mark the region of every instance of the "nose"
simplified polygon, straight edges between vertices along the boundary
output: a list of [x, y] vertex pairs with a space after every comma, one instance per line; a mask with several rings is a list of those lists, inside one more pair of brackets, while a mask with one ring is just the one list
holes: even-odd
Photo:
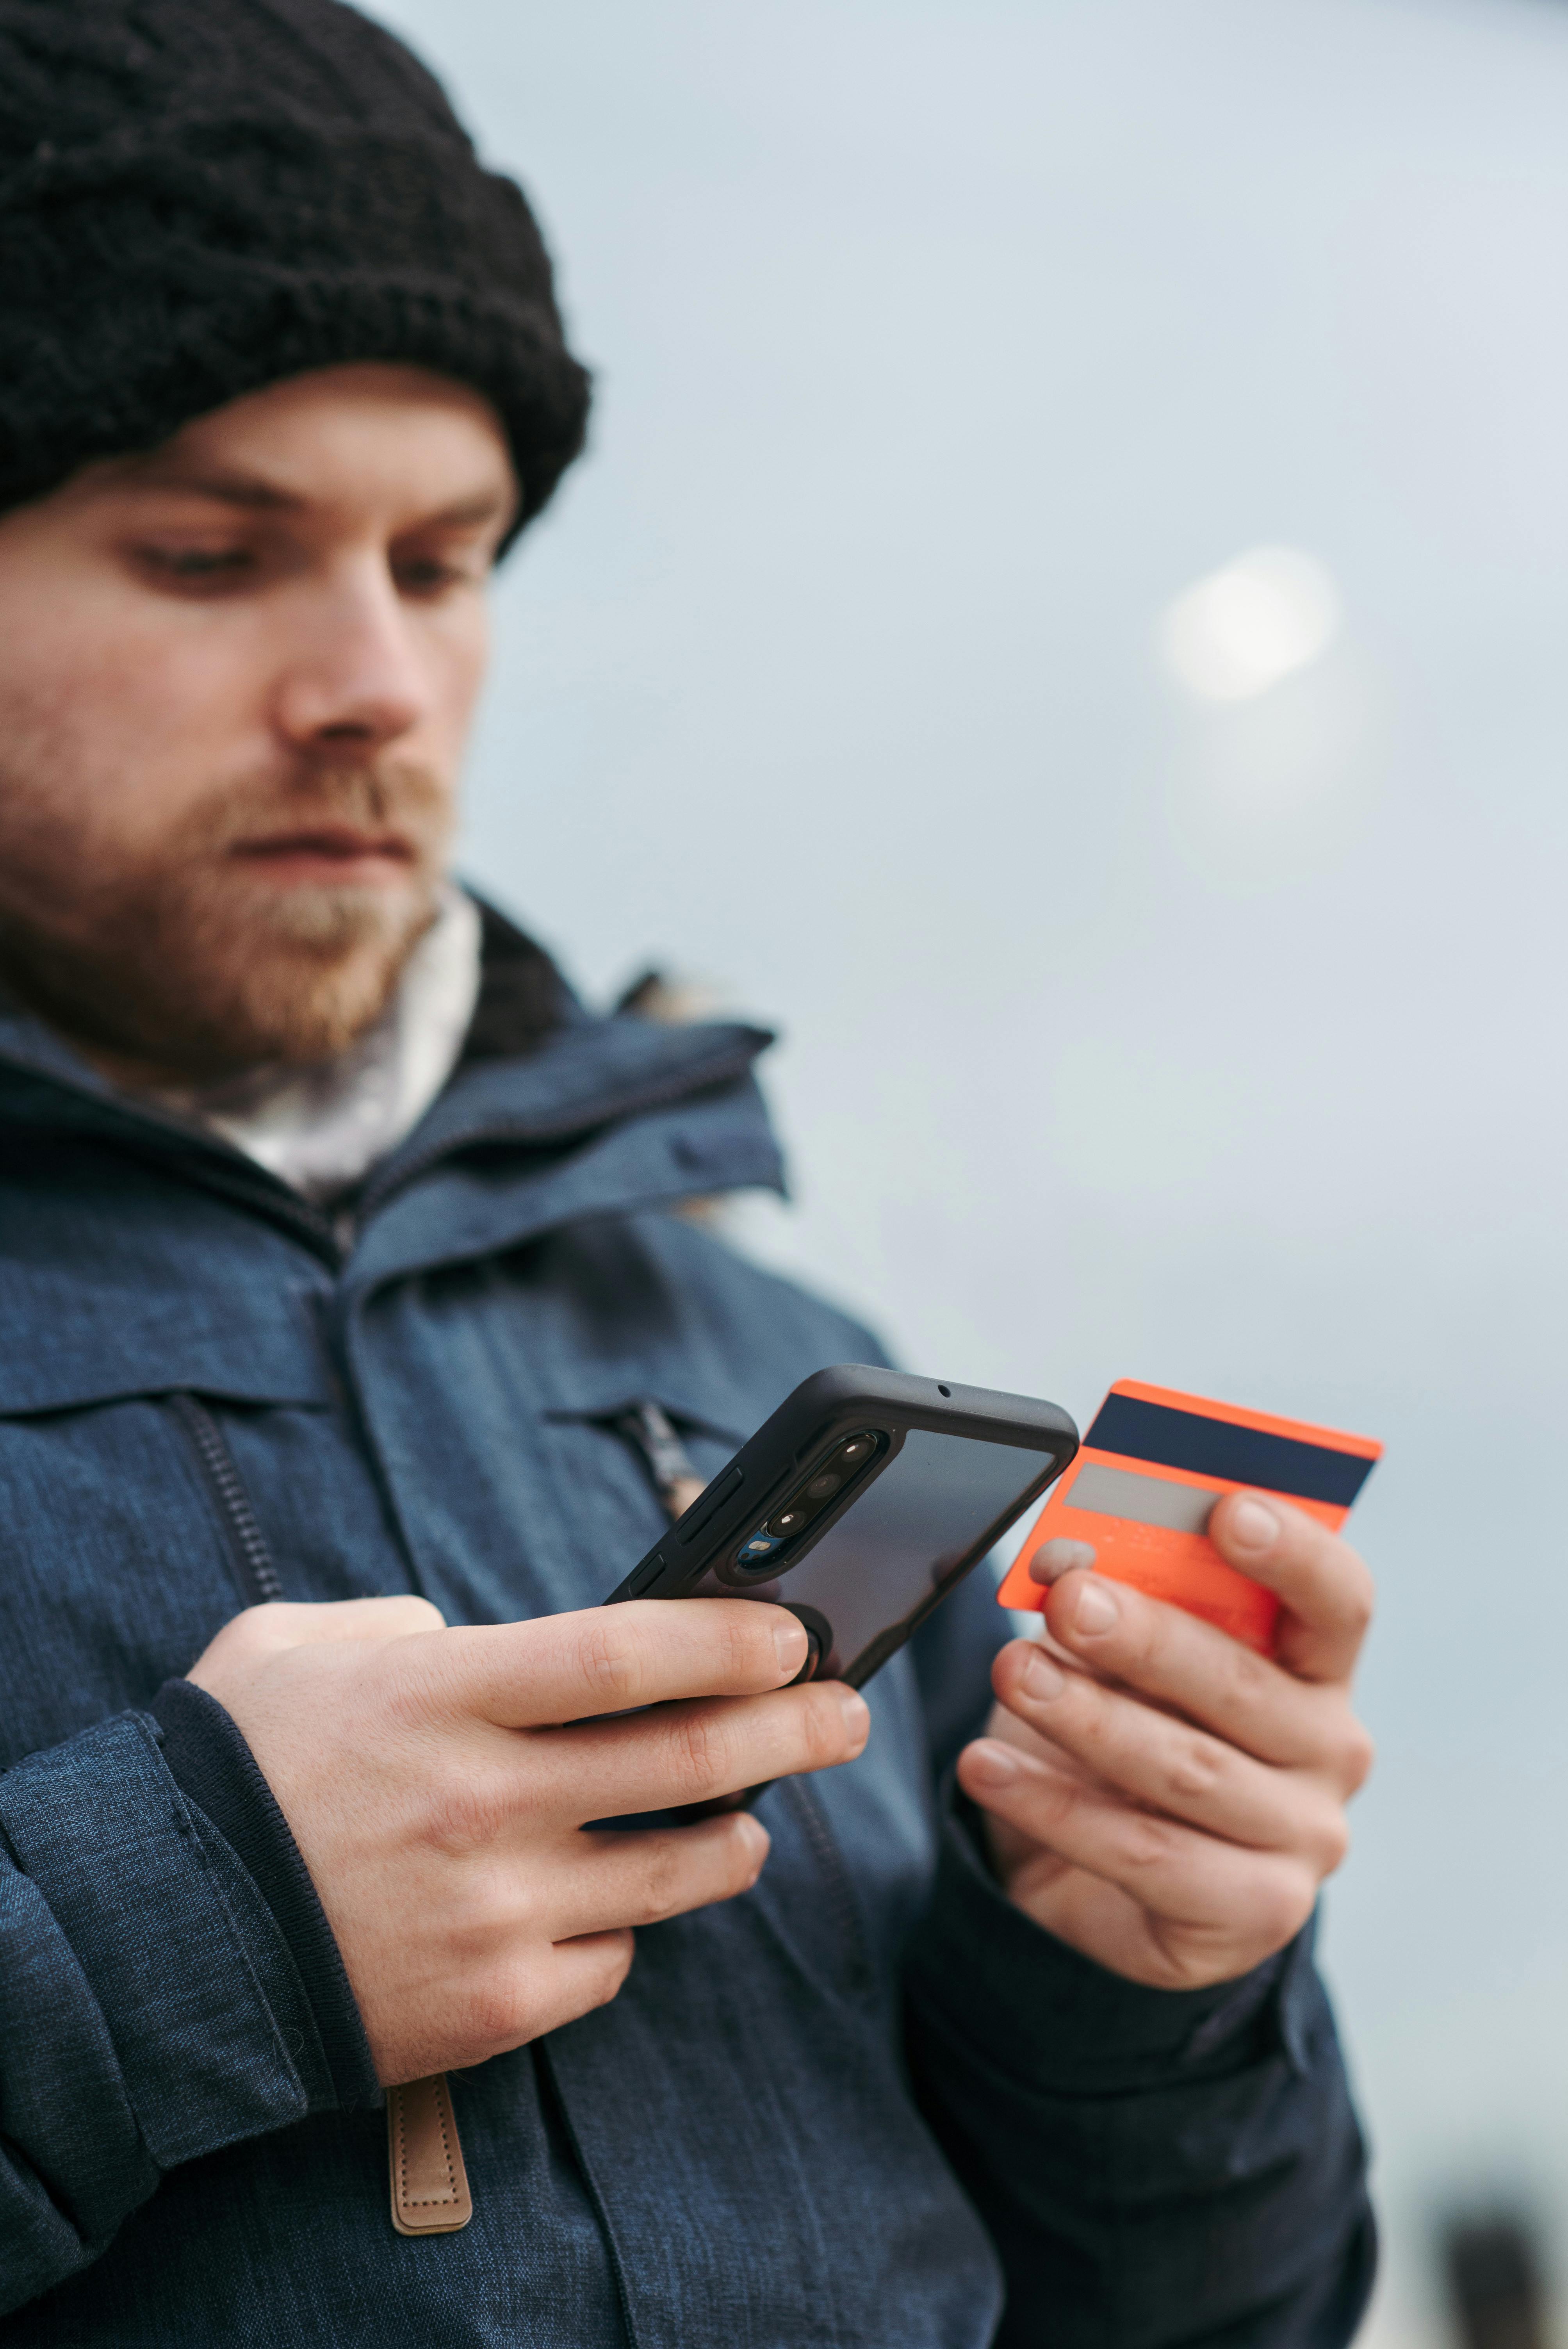
[[414, 730], [428, 713], [429, 688], [415, 633], [386, 567], [368, 564], [323, 585], [291, 615], [292, 637], [274, 694], [274, 723], [294, 750], [337, 756], [374, 753]]

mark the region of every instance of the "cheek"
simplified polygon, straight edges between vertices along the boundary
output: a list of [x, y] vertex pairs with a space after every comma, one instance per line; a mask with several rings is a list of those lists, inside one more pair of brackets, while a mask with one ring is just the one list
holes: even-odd
[[490, 643], [488, 606], [469, 607], [437, 631], [428, 648], [431, 729], [443, 751], [453, 760], [461, 752], [488, 668]]
[[19, 795], [36, 796], [41, 790], [77, 830], [134, 856], [139, 840], [155, 835], [211, 792], [214, 778], [254, 761], [265, 740], [255, 725], [242, 663], [219, 632], [171, 626], [120, 605], [97, 609], [91, 595], [73, 598], [68, 611], [0, 609], [6, 655], [0, 667], [0, 760]]
[[174, 610], [166, 626], [154, 619], [97, 639], [84, 659], [87, 699], [90, 707], [118, 732], [127, 750], [139, 754], [139, 762], [192, 766], [209, 778], [232, 765], [234, 755], [265, 740], [263, 676], [256, 649], [247, 647], [243, 627], [189, 624], [192, 616]]

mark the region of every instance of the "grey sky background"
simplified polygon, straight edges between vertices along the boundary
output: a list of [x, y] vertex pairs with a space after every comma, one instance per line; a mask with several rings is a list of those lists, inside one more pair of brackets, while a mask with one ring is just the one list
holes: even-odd
[[[1423, 2229], [1445, 2197], [1523, 2184], [1568, 2222], [1568, 1711], [1563, 1702], [1564, 1112], [1561, 1062], [1568, 536], [1568, 9], [1538, 0], [401, 0], [383, 10], [442, 72], [491, 157], [521, 173], [550, 231], [575, 338], [600, 378], [593, 450], [500, 588], [496, 670], [473, 768], [466, 867], [531, 925], [601, 1001], [649, 960], [709, 978], [726, 1000], [782, 1025], [769, 1082], [792, 1153], [794, 1206], [745, 1208], [741, 1238], [874, 1318], [913, 1368], [1049, 1394], [1086, 1419], [1112, 1376], [1142, 1377], [1383, 1435], [1389, 1449], [1357, 1518], [1384, 1596], [1362, 1693], [1383, 1753], [1350, 1863], [1326, 1901], [1326, 1953], [1375, 2137], [1392, 2253], [1375, 2326], [1387, 2339], [1434, 2337]], [[1171, 597], [1236, 553], [1269, 542], [1304, 548], [1337, 581], [1346, 626], [1326, 657], [1253, 701], [1199, 706], [1161, 672], [1153, 630]]]

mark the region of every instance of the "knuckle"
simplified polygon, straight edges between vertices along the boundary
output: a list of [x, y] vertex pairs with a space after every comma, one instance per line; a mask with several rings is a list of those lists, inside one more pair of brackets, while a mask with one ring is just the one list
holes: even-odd
[[244, 1609], [223, 1625], [209, 1643], [201, 1660], [217, 1659], [227, 1664], [243, 1662], [281, 1647], [292, 1645], [303, 1635], [296, 1619], [307, 1612], [304, 1607], [271, 1602]]
[[506, 1773], [451, 1756], [435, 1763], [428, 1784], [427, 1834], [434, 1847], [450, 1857], [461, 1857], [490, 1847], [500, 1835], [511, 1809], [511, 1787]]
[[708, 1705], [694, 1705], [685, 1709], [671, 1721], [667, 1732], [667, 1758], [672, 1783], [688, 1799], [696, 1799], [716, 1790], [721, 1782], [733, 1744], [716, 1708]]
[[1013, 1815], [1024, 1825], [1029, 1837], [1048, 1846], [1055, 1840], [1071, 1841], [1084, 1802], [1082, 1784], [1065, 1771], [1049, 1765], [1031, 1778], [1022, 1797], [1021, 1806]]
[[1168, 1652], [1176, 1626], [1171, 1621], [1172, 1609], [1124, 1587], [1118, 1591], [1119, 1619], [1116, 1635], [1118, 1652], [1123, 1665], [1134, 1672], [1156, 1672]]
[[531, 2033], [533, 1982], [528, 1970], [520, 1963], [491, 1968], [471, 1989], [468, 1997], [465, 2039], [499, 2054], [521, 2044]]
[[1130, 1868], [1140, 1873], [1157, 1871], [1167, 1867], [1177, 1855], [1180, 1838], [1172, 1823], [1148, 1813], [1133, 1812], [1129, 1816], [1126, 1832], [1126, 1857]]
[[244, 1647], [271, 1646], [285, 1641], [303, 1630], [302, 1619], [308, 1620], [305, 1607], [292, 1604], [273, 1602], [249, 1607], [230, 1620], [218, 1635], [219, 1639]]
[[1227, 1641], [1221, 1651], [1228, 1678], [1228, 1694], [1233, 1702], [1250, 1715], [1267, 1705], [1275, 1693], [1278, 1668], [1255, 1651], [1234, 1640]]
[[646, 1926], [664, 1920], [678, 1911], [687, 1871], [683, 1850], [671, 1837], [660, 1837], [652, 1843], [645, 1855], [634, 1902], [633, 1922]]
[[624, 1710], [636, 1703], [643, 1692], [642, 1651], [637, 1642], [627, 1636], [617, 1609], [589, 1610], [578, 1632], [576, 1667], [596, 1709], [605, 1712]]
[[515, 1886], [503, 1882], [500, 1870], [482, 1868], [464, 1869], [455, 1887], [449, 1887], [444, 1905], [443, 1942], [455, 1964], [481, 1973], [492, 1967], [528, 1930], [531, 1920], [523, 1913], [525, 1904], [517, 1898]]
[[1191, 1799], [1212, 1795], [1225, 1775], [1225, 1760], [1222, 1748], [1213, 1741], [1197, 1733], [1181, 1737], [1165, 1770], [1166, 1791], [1173, 1796]]
[[633, 1962], [635, 1945], [632, 1931], [625, 1930], [606, 1934], [603, 1939], [605, 1944], [602, 1964], [595, 1970], [590, 1984], [593, 2008], [598, 2008], [612, 2002], [624, 1984]]
[[829, 1687], [808, 1686], [802, 1692], [808, 1700], [799, 1712], [799, 1739], [810, 1768], [828, 1766], [842, 1759], [850, 1750], [851, 1741], [843, 1710]]
[[1336, 1775], [1346, 1793], [1357, 1792], [1370, 1775], [1376, 1758], [1375, 1742], [1366, 1726], [1356, 1717], [1350, 1715], [1340, 1736]]
[[1065, 1773], [1050, 1772], [1041, 1785], [1037, 1797], [1038, 1821], [1043, 1829], [1060, 1834], [1069, 1829], [1076, 1815], [1081, 1811], [1084, 1799], [1081, 1785]]
[[1346, 1551], [1344, 1555], [1348, 1569], [1343, 1578], [1344, 1586], [1339, 1595], [1341, 1611], [1347, 1625], [1358, 1636], [1364, 1636], [1372, 1622], [1375, 1609], [1375, 1587], [1369, 1571], [1356, 1553]]
[[387, 1610], [384, 1621], [405, 1634], [413, 1635], [446, 1630], [446, 1622], [438, 1609], [429, 1600], [415, 1595], [405, 1595], [367, 1603]]
[[1313, 1856], [1319, 1879], [1335, 1872], [1343, 1863], [1348, 1853], [1350, 1841], [1348, 1822], [1342, 1809], [1336, 1805], [1327, 1805], [1315, 1828]]
[[1302, 1612], [1326, 1627], [1362, 1639], [1372, 1623], [1377, 1592], [1371, 1573], [1359, 1555], [1321, 1524], [1304, 1516], [1297, 1520], [1292, 1555], [1301, 1577]]
[[1316, 1898], [1316, 1885], [1294, 1868], [1270, 1869], [1263, 1873], [1254, 1891], [1253, 1909], [1257, 1927], [1273, 1950], [1282, 1948], [1300, 1931], [1311, 1915]]
[[1072, 1723], [1071, 1750], [1077, 1750], [1087, 1765], [1101, 1775], [1110, 1775], [1117, 1745], [1116, 1700], [1099, 1687], [1088, 1687], [1075, 1692], [1078, 1705], [1078, 1720]]
[[753, 1601], [723, 1609], [719, 1629], [717, 1670], [726, 1685], [746, 1688], [760, 1678], [764, 1683], [778, 1678], [772, 1621]]
[[407, 1650], [391, 1642], [362, 1651], [366, 1686], [377, 1710], [385, 1716], [387, 1728], [423, 1740], [428, 1736], [452, 1702], [458, 1684], [455, 1674], [458, 1658], [440, 1642], [422, 1650]]

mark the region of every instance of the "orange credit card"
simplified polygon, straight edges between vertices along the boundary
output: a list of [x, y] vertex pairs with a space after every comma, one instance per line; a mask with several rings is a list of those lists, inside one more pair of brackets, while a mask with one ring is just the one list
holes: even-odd
[[1070, 1469], [1057, 1483], [998, 1592], [999, 1604], [1014, 1609], [1043, 1611], [1047, 1589], [1030, 1576], [1030, 1562], [1047, 1541], [1065, 1538], [1094, 1546], [1097, 1571], [1191, 1611], [1262, 1653], [1270, 1652], [1280, 1603], [1273, 1593], [1228, 1565], [1203, 1532], [1211, 1510], [1222, 1495], [1243, 1488], [1276, 1494], [1337, 1532], [1383, 1448], [1377, 1441], [1135, 1381], [1119, 1380], [1111, 1387]]

